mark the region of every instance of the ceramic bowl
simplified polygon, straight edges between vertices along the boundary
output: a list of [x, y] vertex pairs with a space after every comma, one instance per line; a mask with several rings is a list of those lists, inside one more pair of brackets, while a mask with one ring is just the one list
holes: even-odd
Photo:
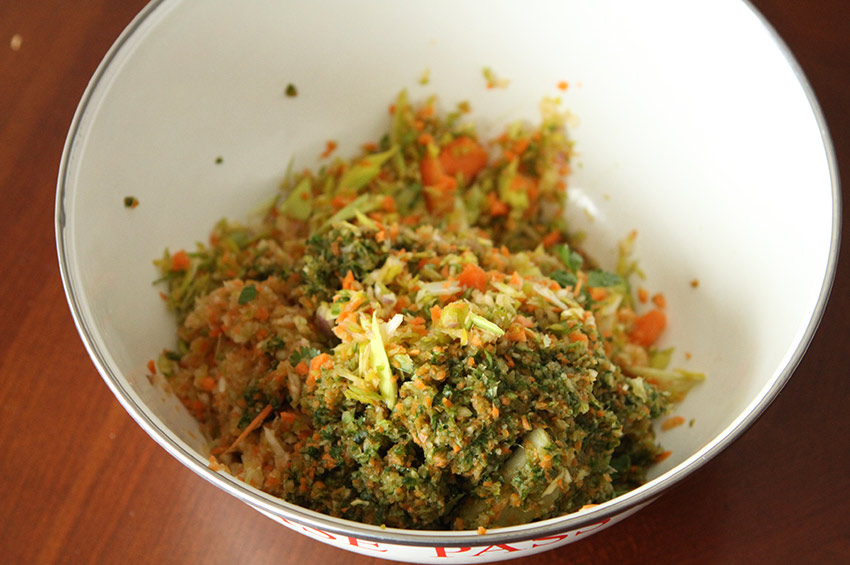
[[[198, 475], [288, 527], [320, 541], [372, 556], [420, 562], [482, 562], [528, 555], [579, 540], [634, 513], [722, 451], [749, 426], [779, 393], [809, 344], [827, 300], [836, 261], [840, 212], [837, 170], [826, 127], [813, 94], [787, 48], [758, 13], [745, 2], [492, 1], [485, 8], [474, 0], [311, 2], [165, 0], [151, 2], [117, 40], [94, 75], [74, 117], [61, 162], [56, 203], [56, 234], [62, 277], [78, 330], [97, 368], [118, 399], [152, 438]], [[298, 168], [315, 166], [328, 138], [339, 141], [338, 154], [351, 156], [388, 126], [387, 107], [403, 87], [415, 101], [436, 93], [446, 108], [466, 99], [484, 136], [517, 119], [535, 121], [542, 97], [558, 96], [574, 116], [570, 130], [578, 153], [569, 185], [573, 226], [587, 233], [586, 247], [604, 264], [612, 265], [616, 243], [634, 229], [639, 232], [635, 252], [647, 277], [643, 286], [665, 292], [671, 321], [663, 345], [676, 345], [674, 364], [708, 374], [675, 412], [694, 424], [658, 434], [672, 455], [653, 469], [648, 484], [594, 508], [545, 521], [479, 533], [385, 529], [333, 518], [284, 502], [210, 469], [202, 434], [181, 404], [148, 381], [145, 362], [174, 343], [175, 322], [159, 298], [153, 261], [166, 248], [192, 247], [222, 217], [242, 219], [274, 193], [291, 157]], [[484, 66], [508, 83], [501, 88], [486, 88]], [[136, 209], [123, 206], [126, 195], [139, 199]], [[283, 95], [290, 82], [298, 87], [296, 98]]]

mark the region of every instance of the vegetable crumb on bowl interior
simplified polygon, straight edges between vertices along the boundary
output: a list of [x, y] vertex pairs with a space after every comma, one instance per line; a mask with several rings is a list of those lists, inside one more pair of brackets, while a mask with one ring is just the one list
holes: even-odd
[[662, 294], [646, 307], [629, 284], [638, 267], [629, 255], [634, 233], [623, 241], [616, 273], [602, 270], [577, 246], [563, 217], [572, 149], [556, 99], [541, 102], [542, 120], [536, 129], [516, 121], [494, 140], [480, 139], [466, 116], [467, 104], [443, 115], [434, 96], [414, 106], [403, 91], [391, 107], [388, 132], [364, 154], [349, 161], [337, 158], [315, 171], [289, 172], [261, 223], [245, 225], [224, 218], [215, 227], [207, 244], [165, 255], [156, 262], [169, 291], [163, 295], [179, 321], [177, 347], [163, 352], [155, 363], [166, 384], [201, 423], [210, 441], [210, 464], [261, 490], [322, 513], [370, 524], [402, 528], [469, 530], [515, 525], [572, 512], [610, 499], [645, 483], [648, 467], [670, 455], [657, 442], [651, 425], [704, 376], [668, 367], [672, 350], [654, 347], [667, 323]]

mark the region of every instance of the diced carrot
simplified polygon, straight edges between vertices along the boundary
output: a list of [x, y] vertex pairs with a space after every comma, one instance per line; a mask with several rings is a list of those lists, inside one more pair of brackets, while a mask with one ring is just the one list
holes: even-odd
[[268, 319], [270, 314], [268, 309], [264, 306], [260, 306], [256, 308], [254, 313], [254, 317], [260, 321], [264, 321]]
[[430, 310], [431, 315], [432, 323], [435, 323], [439, 321], [441, 314], [442, 310], [439, 305], [434, 305]]
[[344, 195], [336, 195], [331, 200], [331, 205], [336, 209], [340, 209], [342, 208], [354, 200], [354, 196]]
[[672, 456], [672, 451], [667, 450], [661, 453], [657, 456], [656, 456], [654, 461], [657, 463], [666, 460], [671, 454]]
[[523, 343], [527, 341], [527, 336], [525, 331], [521, 325], [512, 324], [504, 336], [509, 341], [520, 343]]
[[513, 146], [512, 151], [518, 155], [524, 154], [529, 145], [531, 140], [528, 138], [523, 138], [516, 141]]
[[662, 308], [666, 307], [666, 298], [663, 293], [659, 293], [652, 296], [652, 301], [658, 308]]
[[561, 239], [561, 232], [557, 230], [553, 230], [541, 239], [541, 243], [546, 247], [550, 247], [559, 243]]
[[488, 277], [484, 270], [474, 263], [466, 263], [462, 271], [458, 276], [458, 283], [465, 288], [475, 288], [483, 292], [486, 290], [488, 282]]
[[396, 211], [396, 205], [395, 201], [392, 196], [388, 195], [381, 200], [381, 207], [386, 213], [391, 213]]
[[309, 373], [310, 369], [306, 362], [304, 361], [300, 361], [295, 367], [295, 371], [299, 374], [303, 376], [305, 376]]
[[321, 367], [332, 362], [332, 357], [326, 353], [321, 353], [312, 359], [309, 366], [308, 375], [305, 384], [308, 390], [312, 390], [316, 382], [320, 375]]
[[538, 193], [537, 186], [539, 182], [536, 178], [521, 173], [517, 173], [512, 180], [510, 184], [510, 190], [529, 193], [529, 196], [533, 196], [532, 200], [536, 199], [537, 193]]
[[202, 379], [200, 383], [201, 388], [209, 392], [214, 389], [216, 385], [216, 381], [211, 377], [207, 376]]
[[489, 212], [491, 216], [495, 217], [508, 215], [510, 208], [506, 203], [498, 199], [497, 195], [493, 192], [487, 193], [489, 208]]
[[420, 326], [425, 324], [425, 320], [422, 316], [418, 316], [411, 319], [409, 323], [416, 326]]
[[589, 287], [588, 291], [590, 295], [593, 300], [598, 302], [603, 300], [609, 295], [606, 289], [602, 287]]
[[151, 375], [156, 375], [157, 370], [156, 369], [156, 364], [154, 360], [149, 360], [146, 365], [146, 366], [148, 370]]
[[666, 316], [661, 310], [653, 309], [635, 319], [633, 327], [628, 339], [633, 343], [647, 347], [653, 344], [660, 336], [666, 326]]
[[181, 249], [171, 256], [171, 271], [183, 271], [187, 270], [190, 266], [190, 260], [186, 251]]
[[685, 423], [685, 419], [681, 416], [674, 416], [667, 418], [662, 422], [661, 427], [662, 431], [668, 431], [680, 426]]
[[487, 150], [471, 138], [466, 136], [460, 136], [444, 146], [440, 154], [439, 159], [445, 173], [452, 176], [462, 174], [466, 183], [471, 182], [474, 178], [487, 164], [488, 156]]
[[426, 185], [436, 185], [445, 174], [439, 159], [438, 159], [427, 154], [420, 163], [420, 172], [423, 184]]
[[337, 318], [337, 322], [340, 324], [345, 321], [348, 317], [352, 316], [358, 307], [364, 302], [364, 298], [361, 296], [356, 296], [353, 300], [349, 301], [343, 308], [340, 314]]
[[296, 413], [288, 411], [284, 411], [279, 414], [282, 423], [288, 426], [290, 426], [298, 419], [298, 415]]
[[309, 368], [310, 372], [318, 371], [324, 366], [331, 363], [333, 358], [327, 353], [321, 353], [312, 359]]
[[562, 91], [566, 91], [568, 87], [568, 82], [566, 81], [559, 81], [557, 84], [557, 88]]
[[326, 146], [325, 151], [321, 153], [320, 158], [326, 158], [330, 156], [338, 146], [336, 141], [332, 140], [326, 141]]
[[450, 176], [445, 175], [440, 178], [436, 184], [430, 185], [426, 185], [423, 190], [428, 210], [433, 214], [439, 216], [444, 215], [454, 209], [454, 204], [455, 200], [454, 193], [457, 187], [457, 182], [455, 178]]
[[361, 147], [364, 152], [371, 153], [377, 151], [378, 147], [378, 145], [374, 142], [367, 142], [363, 144], [362, 143]]
[[570, 333], [568, 337], [570, 342], [588, 342], [588, 336], [581, 332], [576, 330]]
[[517, 271], [514, 271], [509, 281], [510, 285], [515, 287], [517, 288], [521, 288], [522, 286], [522, 279], [520, 276]]
[[649, 293], [645, 288], [641, 287], [642, 288], [639, 288], [637, 292], [637, 296], [638, 300], [642, 303], [646, 303], [649, 299]]
[[353, 286], [355, 281], [354, 276], [351, 270], [348, 270], [342, 282], [342, 289], [349, 290], [353, 289]]

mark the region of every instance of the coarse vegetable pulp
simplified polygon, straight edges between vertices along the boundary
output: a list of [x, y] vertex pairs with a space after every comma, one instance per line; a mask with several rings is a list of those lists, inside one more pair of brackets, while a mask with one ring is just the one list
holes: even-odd
[[661, 307], [637, 316], [629, 280], [636, 266], [627, 259], [631, 239], [625, 240], [616, 272], [602, 271], [570, 244], [563, 212], [571, 147], [556, 100], [544, 100], [539, 128], [513, 124], [496, 140], [485, 144], [464, 120], [467, 104], [441, 117], [432, 98], [414, 108], [403, 92], [392, 106], [390, 132], [352, 161], [338, 159], [316, 172], [289, 173], [262, 222], [248, 227], [222, 219], [207, 243], [190, 252], [165, 253], [157, 262], [169, 291], [162, 294], [179, 319], [178, 346], [161, 354], [156, 365], [169, 386], [202, 424], [211, 441], [211, 465], [269, 493], [317, 511], [367, 523], [407, 528], [462, 529], [511, 525], [571, 512], [609, 499], [644, 482], [648, 466], [664, 457], [650, 425], [702, 375], [666, 368], [670, 354], [653, 346], [667, 321]]

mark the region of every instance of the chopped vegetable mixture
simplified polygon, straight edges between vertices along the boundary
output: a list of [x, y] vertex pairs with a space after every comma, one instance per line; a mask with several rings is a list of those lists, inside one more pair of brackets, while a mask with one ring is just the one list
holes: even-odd
[[703, 375], [666, 368], [672, 351], [654, 347], [667, 322], [662, 299], [638, 315], [628, 278], [637, 268], [628, 258], [632, 237], [623, 244], [617, 272], [602, 271], [569, 240], [563, 210], [572, 149], [556, 102], [544, 100], [539, 128], [514, 123], [494, 141], [479, 140], [473, 127], [462, 121], [467, 105], [443, 115], [432, 97], [414, 108], [403, 91], [391, 108], [389, 132], [366, 153], [348, 162], [339, 157], [317, 171], [289, 172], [263, 221], [251, 227], [223, 219], [194, 251], [167, 252], [157, 262], [169, 291], [162, 294], [178, 318], [178, 347], [160, 354], [156, 368], [209, 435], [213, 464], [256, 487], [304, 507], [351, 520], [403, 528], [460, 529], [493, 528], [556, 516], [607, 500], [644, 482], [648, 467], [667, 456], [654, 437], [651, 421], [667, 412]]

